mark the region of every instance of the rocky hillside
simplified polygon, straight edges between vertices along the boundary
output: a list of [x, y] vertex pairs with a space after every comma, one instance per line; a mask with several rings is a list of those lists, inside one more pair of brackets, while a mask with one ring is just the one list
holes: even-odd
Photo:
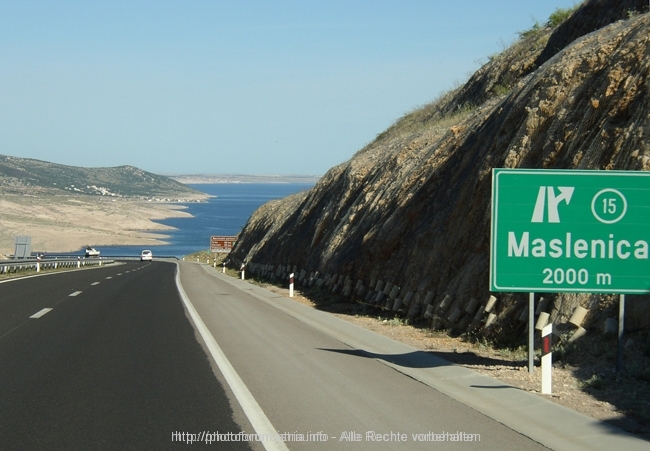
[[123, 166], [107, 168], [87, 168], [68, 166], [36, 160], [0, 155], [0, 192], [7, 194], [21, 194], [25, 193], [36, 194], [55, 194], [60, 193], [123, 197], [184, 199], [203, 198], [205, 195], [167, 177], [156, 175], [131, 166]]
[[[488, 292], [491, 178], [491, 168], [555, 168], [637, 170], [650, 170], [650, 17], [647, 0], [587, 0], [560, 24], [550, 23], [521, 33], [521, 39], [477, 71], [465, 85], [401, 119], [348, 161], [331, 169], [311, 191], [263, 206], [249, 220], [232, 255], [234, 264], [247, 263], [250, 271], [262, 276], [283, 275], [287, 265], [298, 270], [304, 283], [343, 292], [357, 300], [396, 310], [414, 321], [458, 332], [480, 329], [495, 335], [523, 335], [524, 323], [516, 321], [523, 312], [527, 295], [499, 293], [491, 316], [482, 310], [492, 293]], [[592, 311], [587, 320], [591, 331], [601, 330], [606, 316], [615, 316], [612, 299], [593, 295], [558, 295], [548, 296], [552, 322], [573, 333], [566, 321], [578, 304]], [[632, 330], [650, 326], [650, 314], [645, 297], [630, 297], [628, 327]], [[486, 321], [499, 327], [486, 328]], [[479, 301], [470, 309], [471, 299]]]

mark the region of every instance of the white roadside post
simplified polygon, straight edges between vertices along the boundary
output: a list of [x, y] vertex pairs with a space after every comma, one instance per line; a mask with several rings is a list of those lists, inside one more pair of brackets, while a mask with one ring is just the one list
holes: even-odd
[[78, 256], [77, 264], [77, 268], [80, 268], [81, 266], [81, 257]]
[[625, 295], [621, 294], [619, 298], [619, 307], [618, 328], [617, 351], [616, 372], [620, 373], [623, 368], [624, 364], [624, 329], [625, 307]]
[[40, 265], [41, 257], [39, 256], [37, 256], [36, 269], [37, 274], [39, 271], [40, 273]]
[[289, 296], [292, 297], [293, 297], [294, 289], [294, 273], [291, 273], [289, 277]]
[[542, 394], [552, 394], [552, 354], [551, 349], [552, 323], [542, 327], [542, 355], [541, 359], [542, 381]]
[[534, 292], [529, 293], [528, 322], [528, 362], [528, 370], [531, 375], [534, 370], [534, 312], [535, 310], [534, 305]]
[[242, 263], [241, 268], [241, 280], [245, 280], [245, 264]]
[[223, 262], [222, 273], [225, 274], [226, 270], [226, 264], [227, 263]]

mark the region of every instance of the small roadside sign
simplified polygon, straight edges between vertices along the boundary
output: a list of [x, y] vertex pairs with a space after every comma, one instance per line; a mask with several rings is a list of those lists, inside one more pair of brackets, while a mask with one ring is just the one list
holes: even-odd
[[490, 290], [512, 292], [569, 292], [635, 294], [650, 293], [650, 172], [625, 171], [494, 169], [492, 183], [492, 207], [490, 269]]
[[210, 241], [210, 253], [230, 253], [234, 244], [238, 238], [237, 236], [211, 236]]

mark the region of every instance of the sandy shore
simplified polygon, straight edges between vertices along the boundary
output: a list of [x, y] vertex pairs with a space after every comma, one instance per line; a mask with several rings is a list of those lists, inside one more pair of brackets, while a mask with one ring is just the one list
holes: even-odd
[[212, 184], [235, 183], [301, 183], [316, 184], [321, 176], [311, 175], [249, 175], [227, 174], [216, 174], [211, 175], [173, 175], [168, 177], [186, 185], [193, 184]]
[[0, 199], [0, 253], [13, 255], [16, 236], [24, 235], [31, 236], [32, 251], [43, 252], [65, 252], [74, 251], [86, 246], [125, 245], [145, 245], [165, 244], [165, 231], [171, 228], [152, 221], [173, 217], [190, 217], [183, 206], [175, 204], [95, 197], [65, 196], [17, 196], [3, 195]]

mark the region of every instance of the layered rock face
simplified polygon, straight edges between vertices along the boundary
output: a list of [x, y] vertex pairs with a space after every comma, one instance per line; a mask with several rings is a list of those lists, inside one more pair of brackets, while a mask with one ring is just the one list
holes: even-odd
[[[650, 170], [650, 15], [645, 1], [591, 0], [582, 5], [566, 22], [554, 30], [545, 28], [527, 36], [484, 66], [462, 87], [431, 104], [402, 118], [348, 161], [329, 170], [311, 191], [264, 205], [249, 220], [232, 255], [232, 262], [244, 262], [267, 273], [272, 265], [294, 266], [315, 277], [335, 274], [377, 292], [370, 282], [378, 280], [400, 288], [394, 297], [410, 299], [398, 308], [415, 320], [434, 318], [433, 326], [466, 328], [477, 315], [466, 315], [471, 298], [478, 300], [477, 309], [488, 300], [491, 178], [492, 168], [559, 168], [617, 170]], [[588, 309], [604, 300], [599, 296], [556, 296], [551, 304], [553, 322], [564, 322], [579, 303]], [[521, 294], [499, 294], [498, 321], [508, 322], [523, 309]], [[449, 313], [458, 309], [462, 315], [450, 322]], [[372, 303], [373, 297], [359, 296]]]

